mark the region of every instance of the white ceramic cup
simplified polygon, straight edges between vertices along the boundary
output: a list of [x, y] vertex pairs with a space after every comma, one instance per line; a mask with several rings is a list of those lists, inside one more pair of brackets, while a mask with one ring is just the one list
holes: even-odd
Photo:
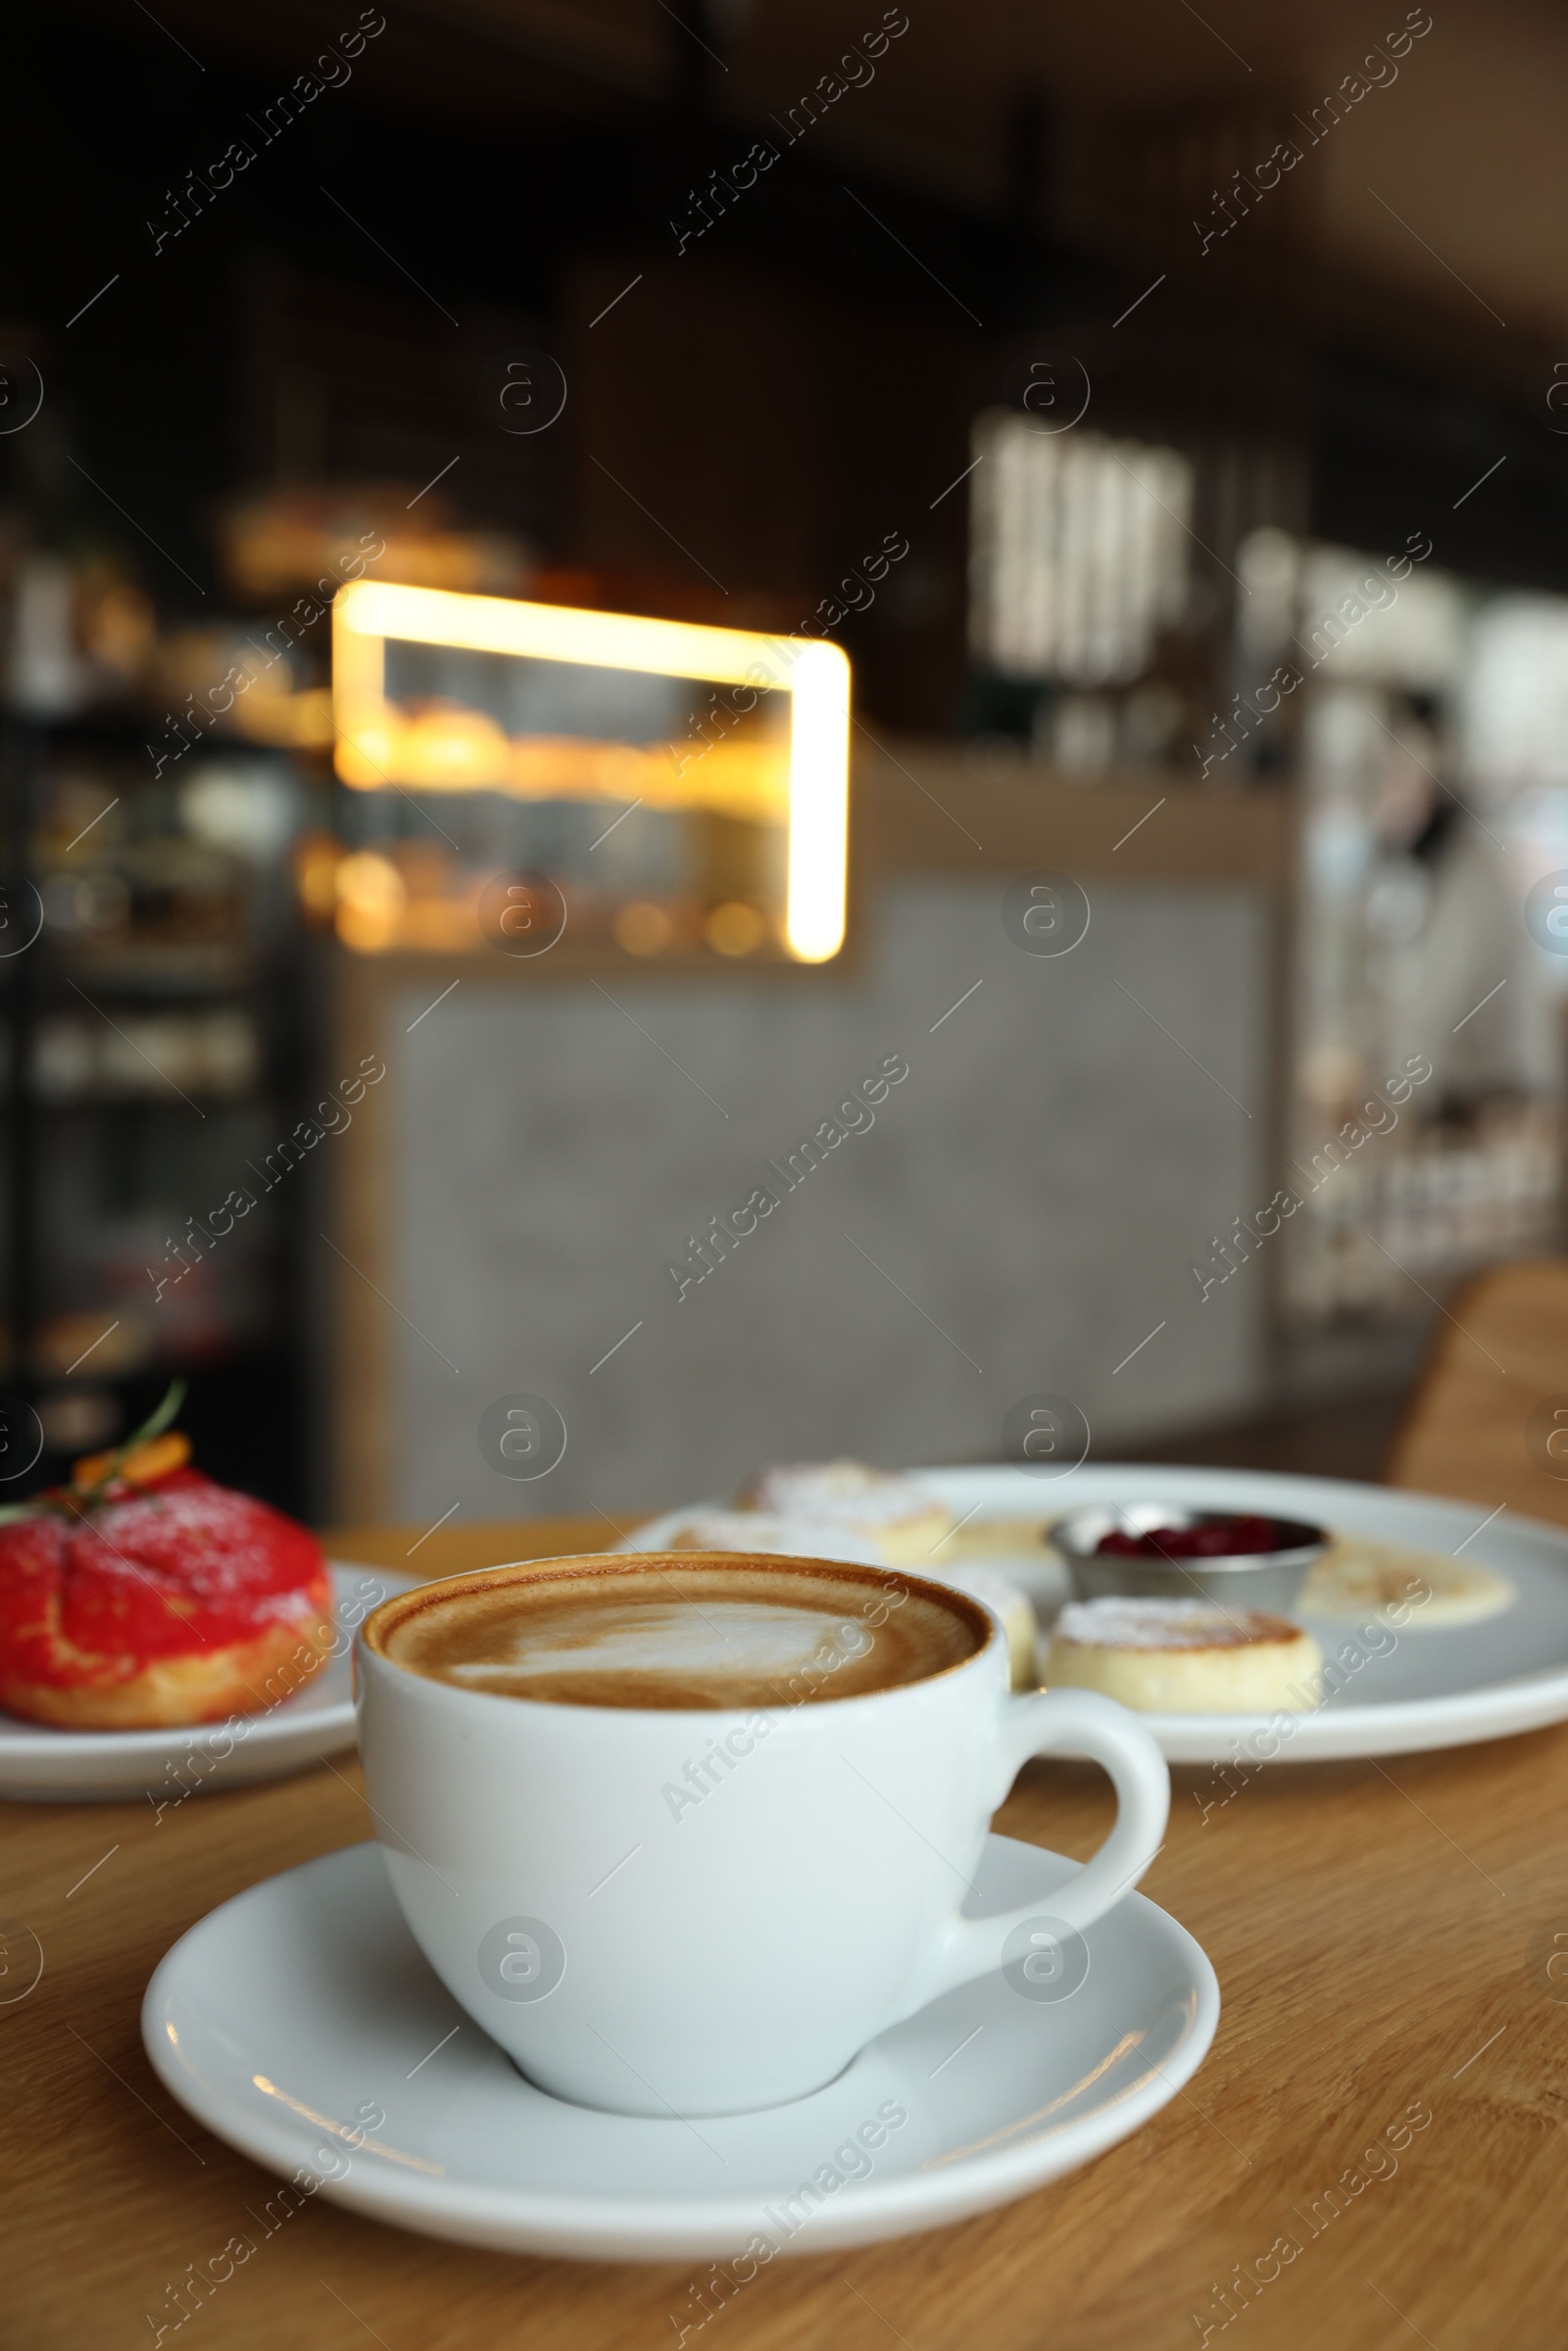
[[[764, 2108], [808, 2094], [835, 2079], [868, 2041], [954, 1985], [1011, 1963], [1016, 1987], [1019, 1940], [1044, 1946], [1022, 1962], [1032, 1980], [1060, 1965], [1058, 1945], [1102, 1916], [1139, 1880], [1158, 1847], [1169, 1810], [1169, 1773], [1154, 1740], [1130, 1712], [1092, 1692], [1009, 1692], [1006, 1638], [999, 1620], [977, 1601], [901, 1571], [856, 1570], [888, 1591], [882, 1619], [912, 1591], [964, 1614], [984, 1637], [978, 1653], [924, 1680], [847, 1698], [730, 1710], [664, 1710], [552, 1703], [455, 1687], [389, 1661], [378, 1644], [418, 1593], [389, 1598], [366, 1620], [357, 1653], [359, 1741], [369, 1803], [397, 1900], [417, 1943], [454, 1997], [538, 2086], [575, 2103], [625, 2114], [702, 2116]], [[992, 1819], [1024, 1760], [1043, 1753], [1088, 1756], [1108, 1771], [1118, 1795], [1117, 1821], [1105, 1843], [1050, 1904], [976, 1919], [959, 1915]], [[449, 1580], [448, 1590], [534, 1576], [568, 1563], [538, 1560]], [[833, 1636], [851, 1655], [866, 1634], [858, 1619]]]

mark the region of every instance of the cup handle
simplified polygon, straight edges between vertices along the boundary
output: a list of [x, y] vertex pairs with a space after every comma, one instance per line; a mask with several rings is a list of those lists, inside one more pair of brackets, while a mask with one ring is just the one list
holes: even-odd
[[1000, 1760], [1006, 1775], [1002, 1794], [1025, 1760], [1044, 1753], [1084, 1756], [1103, 1766], [1114, 1786], [1118, 1804], [1116, 1824], [1099, 1851], [1063, 1886], [1021, 1907], [978, 1919], [953, 1918], [940, 1950], [923, 2000], [1001, 1966], [1004, 1941], [1016, 1927], [1044, 1916], [1079, 1932], [1105, 1914], [1142, 1877], [1160, 1846], [1169, 1813], [1170, 1784], [1167, 1764], [1152, 1737], [1129, 1710], [1097, 1693], [1058, 1689], [1010, 1699], [1004, 1717]]

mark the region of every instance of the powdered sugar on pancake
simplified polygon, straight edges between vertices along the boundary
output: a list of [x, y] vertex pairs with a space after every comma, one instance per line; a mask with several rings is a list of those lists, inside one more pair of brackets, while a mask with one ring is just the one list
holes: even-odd
[[1167, 1649], [1236, 1648], [1267, 1642], [1303, 1640], [1302, 1630], [1288, 1619], [1263, 1611], [1226, 1610], [1199, 1598], [1171, 1599], [1117, 1596], [1070, 1603], [1063, 1608], [1055, 1625], [1055, 1638], [1085, 1645], [1145, 1650]]
[[[671, 1527], [665, 1522], [661, 1531], [660, 1549], [750, 1553], [823, 1559], [852, 1565], [877, 1566], [882, 1554], [870, 1538], [854, 1528], [804, 1515], [786, 1516], [760, 1511], [693, 1510]], [[613, 1546], [620, 1551], [635, 1551], [639, 1546], [635, 1533]]]
[[823, 1520], [845, 1525], [877, 1528], [920, 1519], [947, 1509], [938, 1496], [906, 1473], [882, 1471], [847, 1458], [829, 1462], [777, 1465], [756, 1472], [743, 1489], [741, 1499], [756, 1510], [784, 1518]]

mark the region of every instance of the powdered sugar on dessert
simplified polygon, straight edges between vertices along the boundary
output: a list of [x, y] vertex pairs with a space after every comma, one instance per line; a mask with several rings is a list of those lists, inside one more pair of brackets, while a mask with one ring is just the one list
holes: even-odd
[[318, 1548], [304, 1531], [250, 1496], [217, 1485], [196, 1471], [182, 1470], [144, 1495], [108, 1504], [67, 1536], [68, 1574], [86, 1568], [111, 1576], [118, 1567], [130, 1574], [152, 1575], [210, 1599], [237, 1598], [298, 1586], [312, 1574], [318, 1563]]
[[742, 1500], [755, 1510], [788, 1518], [812, 1518], [843, 1524], [876, 1526], [920, 1517], [944, 1507], [939, 1498], [909, 1475], [878, 1470], [847, 1458], [830, 1462], [778, 1465], [757, 1472], [742, 1491]]
[[1263, 1611], [1227, 1611], [1200, 1598], [1169, 1599], [1122, 1596], [1068, 1603], [1062, 1610], [1055, 1626], [1055, 1638], [1085, 1645], [1136, 1649], [1188, 1649], [1240, 1647], [1259, 1642], [1297, 1640], [1299, 1630], [1292, 1621]]
[[[880, 1564], [881, 1554], [874, 1543], [858, 1529], [803, 1514], [789, 1516], [760, 1511], [694, 1510], [683, 1515], [674, 1527], [662, 1530], [659, 1548], [793, 1556], [823, 1559], [855, 1565], [873, 1566]], [[616, 1550], [636, 1550], [639, 1546], [635, 1534], [616, 1544]]]

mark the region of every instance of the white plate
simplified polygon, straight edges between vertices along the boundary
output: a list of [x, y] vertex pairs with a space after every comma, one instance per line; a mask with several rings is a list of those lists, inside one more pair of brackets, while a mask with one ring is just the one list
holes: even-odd
[[[1485, 1506], [1339, 1481], [1222, 1469], [1089, 1463], [1053, 1479], [1000, 1464], [923, 1468], [911, 1472], [972, 1526], [986, 1519], [1055, 1519], [1083, 1506], [1157, 1500], [1307, 1520], [1340, 1532], [1462, 1555], [1506, 1574], [1518, 1592], [1514, 1605], [1491, 1618], [1428, 1631], [1414, 1617], [1387, 1653], [1346, 1660], [1347, 1686], [1312, 1713], [1295, 1716], [1150, 1713], [1141, 1716], [1170, 1761], [1250, 1766], [1265, 1761], [1309, 1762], [1440, 1748], [1523, 1733], [1568, 1718], [1568, 1532], [1506, 1512], [1490, 1518]], [[1062, 1563], [1044, 1547], [953, 1563], [962, 1579], [991, 1568], [1027, 1592], [1045, 1628], [1071, 1592]], [[1357, 1626], [1302, 1615], [1329, 1659], [1342, 1656]], [[675, 1513], [638, 1530], [654, 1545]], [[942, 1545], [930, 1572], [944, 1574]]]
[[[1193, 1937], [1148, 1899], [1132, 1893], [1087, 1934], [1090, 1972], [1068, 1998], [1034, 2003], [997, 1974], [952, 1991], [867, 2047], [833, 2084], [787, 2107], [696, 2123], [617, 2117], [562, 2102], [533, 2087], [451, 1998], [415, 1946], [391, 1893], [379, 1846], [367, 1842], [266, 1881], [208, 1915], [170, 1951], [151, 1980], [142, 2009], [143, 2041], [164, 2082], [202, 2124], [274, 2173], [369, 2217], [473, 2245], [579, 2258], [734, 2263], [759, 2235], [780, 2252], [815, 2252], [914, 2232], [1005, 2203], [1077, 2167], [1128, 2136], [1174, 2097], [1201, 2063], [1217, 2025], [1220, 1993], [1209, 1962]], [[1030, 1845], [991, 1837], [977, 1874], [981, 1912], [1050, 1896], [1079, 1866]], [[834, 2164], [864, 2127], [882, 2145]]]
[[[978, 1504], [981, 1516], [1063, 1515], [1083, 1505], [1159, 1500], [1312, 1521], [1336, 1531], [1462, 1555], [1506, 1574], [1518, 1592], [1514, 1605], [1488, 1619], [1428, 1631], [1414, 1617], [1389, 1651], [1347, 1666], [1347, 1687], [1315, 1711], [1298, 1717], [1148, 1713], [1141, 1716], [1170, 1761], [1236, 1764], [1355, 1758], [1458, 1745], [1529, 1731], [1568, 1718], [1568, 1533], [1507, 1512], [1490, 1518], [1487, 1507], [1347, 1482], [1224, 1469], [1087, 1464], [1061, 1477], [1048, 1480], [1012, 1467], [951, 1467], [917, 1473], [960, 1514]], [[1302, 1615], [1329, 1659], [1340, 1655], [1356, 1626]], [[1005, 1572], [1021, 1581], [1019, 1567], [1009, 1559]]]
[[[35, 1724], [0, 1710], [0, 1799], [71, 1801], [122, 1800], [150, 1792], [155, 1802], [178, 1803], [204, 1788], [270, 1778], [303, 1768], [355, 1742], [351, 1681], [351, 1640], [300, 1692], [262, 1712], [194, 1727], [119, 1731], [71, 1730]], [[407, 1575], [332, 1562], [333, 1605], [338, 1626], [349, 1632], [378, 1599], [420, 1580]]]

